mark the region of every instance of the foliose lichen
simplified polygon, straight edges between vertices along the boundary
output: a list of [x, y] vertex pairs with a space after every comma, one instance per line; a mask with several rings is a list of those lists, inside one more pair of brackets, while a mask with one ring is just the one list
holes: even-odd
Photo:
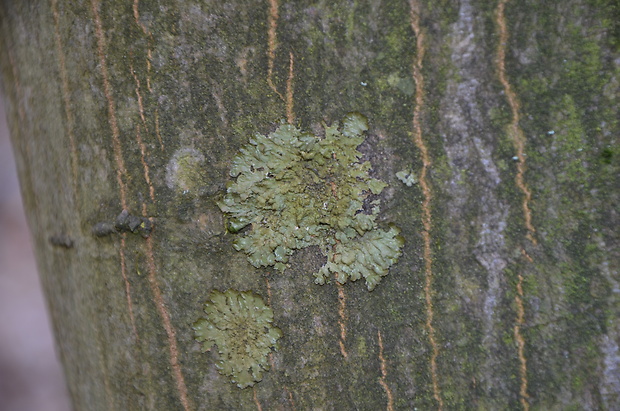
[[277, 349], [277, 340], [282, 337], [282, 332], [272, 325], [273, 321], [273, 310], [267, 306], [261, 297], [251, 292], [240, 292], [233, 290], [222, 292], [215, 290], [211, 293], [204, 310], [208, 317], [196, 321], [193, 326], [197, 340], [203, 343], [203, 352], [208, 351], [215, 343], [219, 353], [219, 359], [216, 366], [221, 374], [231, 377], [231, 381], [241, 388], [251, 386], [262, 380], [262, 373], [269, 369], [268, 356], [272, 349]]
[[414, 173], [410, 170], [402, 170], [396, 173], [396, 177], [404, 184], [409, 187], [410, 187], [417, 183], [417, 181]]
[[256, 134], [234, 159], [229, 174], [237, 180], [229, 184], [223, 200], [217, 204], [229, 217], [229, 231], [236, 233], [249, 226], [234, 242], [235, 249], [247, 253], [250, 263], [256, 267], [273, 266], [282, 272], [294, 251], [310, 246], [318, 246], [327, 259], [327, 263], [314, 275], [316, 284], [323, 284], [334, 276], [340, 283], [365, 277], [367, 288], [371, 291], [399, 258], [404, 241], [396, 227], [390, 227], [387, 232], [379, 228], [376, 219], [379, 209], [378, 196], [387, 185], [383, 182], [368, 175], [371, 167], [369, 161], [361, 161], [362, 155], [356, 148], [365, 140], [364, 132], [368, 129], [366, 118], [358, 113], [349, 113], [342, 122], [325, 127], [324, 139], [304, 132], [291, 125], [283, 124], [268, 136]]

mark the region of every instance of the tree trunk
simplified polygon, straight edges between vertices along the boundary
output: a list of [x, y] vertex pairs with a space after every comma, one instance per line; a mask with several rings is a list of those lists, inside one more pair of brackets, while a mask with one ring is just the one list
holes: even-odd
[[[618, 3], [612, 0], [522, 1], [296, 1], [116, 2], [51, 0], [47, 2], [5, 1], [0, 9], [1, 67], [7, 110], [24, 200], [59, 350], [75, 408], [96, 410], [333, 409], [617, 409], [620, 399], [620, 277], [618, 271], [618, 106], [620, 71]], [[362, 281], [316, 285], [313, 275], [327, 260], [316, 246], [296, 250], [283, 273], [270, 266], [255, 268], [233, 244], [251, 229], [233, 234], [218, 203], [225, 197], [233, 159], [255, 134], [269, 135], [284, 121], [317, 135], [351, 111], [368, 117], [366, 140], [358, 149], [372, 165], [371, 176], [390, 185], [381, 192], [376, 227], [397, 226], [405, 242], [400, 259], [370, 293]], [[218, 348], [202, 353], [193, 328], [213, 290], [253, 291], [273, 309], [275, 326], [282, 330], [278, 349], [269, 355], [270, 370], [251, 388], [238, 389], [229, 376], [218, 373]]]

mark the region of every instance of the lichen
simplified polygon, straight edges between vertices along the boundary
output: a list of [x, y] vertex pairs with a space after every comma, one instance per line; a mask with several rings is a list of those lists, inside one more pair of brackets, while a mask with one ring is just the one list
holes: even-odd
[[356, 241], [345, 243], [339, 243], [334, 247], [333, 256], [319, 271], [316, 281], [322, 284], [324, 278], [329, 278], [329, 272], [337, 276], [337, 282], [345, 283], [347, 277], [352, 281], [358, 280], [362, 275], [365, 279], [369, 290], [373, 289], [387, 272], [390, 266], [397, 262], [403, 242], [399, 235], [399, 230], [393, 225], [389, 231], [377, 230], [370, 231]]
[[277, 341], [282, 335], [281, 331], [272, 325], [273, 319], [273, 310], [266, 305], [261, 297], [251, 292], [240, 292], [233, 290], [222, 292], [215, 290], [211, 293], [204, 310], [208, 317], [196, 321], [193, 326], [197, 340], [203, 343], [203, 352], [207, 351], [215, 344], [218, 350], [219, 358], [216, 366], [221, 374], [231, 377], [231, 381], [241, 388], [251, 386], [262, 380], [262, 373], [269, 369], [268, 356], [272, 349], [277, 349]]
[[229, 231], [237, 233], [248, 226], [234, 241], [235, 250], [246, 252], [250, 263], [256, 267], [273, 266], [282, 272], [294, 251], [310, 246], [318, 246], [327, 259], [327, 264], [314, 274], [316, 284], [324, 284], [333, 274], [340, 283], [364, 277], [369, 290], [373, 289], [400, 255], [404, 241], [395, 226], [384, 232], [377, 226], [376, 217], [379, 212], [379, 201], [377, 197], [387, 185], [383, 182], [368, 175], [371, 167], [369, 161], [361, 161], [362, 155], [356, 148], [365, 140], [364, 132], [368, 129], [366, 118], [359, 113], [349, 113], [341, 124], [337, 123], [325, 127], [325, 137], [321, 138], [302, 131], [291, 125], [283, 124], [267, 136], [256, 134], [234, 159], [229, 175], [237, 179], [229, 185], [225, 196], [218, 205], [229, 217]]
[[411, 170], [402, 170], [396, 173], [396, 177], [404, 184], [409, 187], [410, 187], [417, 183], [417, 182], [416, 178], [414, 174]]

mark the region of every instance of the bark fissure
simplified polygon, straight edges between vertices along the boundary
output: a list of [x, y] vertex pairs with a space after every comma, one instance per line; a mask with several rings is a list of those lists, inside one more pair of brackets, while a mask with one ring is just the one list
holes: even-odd
[[410, 11], [411, 27], [415, 35], [415, 47], [416, 51], [412, 74], [415, 85], [415, 103], [413, 111], [413, 136], [414, 142], [420, 153], [422, 164], [419, 179], [424, 197], [422, 205], [422, 221], [424, 229], [422, 233], [424, 244], [424, 271], [425, 279], [424, 290], [426, 306], [426, 327], [431, 348], [430, 366], [433, 394], [439, 409], [443, 409], [443, 404], [437, 367], [437, 358], [439, 354], [439, 346], [436, 340], [433, 318], [434, 317], [433, 304], [432, 240], [431, 236], [432, 224], [432, 215], [431, 206], [433, 194], [427, 176], [432, 163], [427, 146], [424, 141], [421, 120], [423, 109], [425, 88], [424, 87], [423, 67], [424, 55], [426, 50], [425, 35], [420, 26], [420, 4], [415, 0], [410, 0]]
[[[497, 51], [497, 65], [498, 75], [511, 109], [510, 135], [514, 143], [517, 159], [517, 173], [515, 180], [517, 186], [523, 195], [522, 205], [524, 222], [527, 234], [526, 238], [534, 245], [538, 244], [535, 237], [536, 231], [532, 223], [531, 211], [529, 205], [531, 198], [531, 192], [525, 182], [524, 174], [525, 170], [525, 136], [520, 126], [520, 109], [518, 99], [506, 75], [505, 58], [509, 34], [506, 26], [505, 7], [508, 0], [499, 0], [496, 12], [496, 21], [500, 33]], [[520, 402], [524, 410], [529, 410], [529, 402], [527, 370], [527, 363], [525, 355], [525, 340], [521, 330], [525, 322], [525, 318], [523, 283], [523, 274], [517, 274], [518, 281], [516, 287], [515, 303], [517, 307], [517, 314], [514, 327], [514, 334], [517, 344], [519, 367], [520, 386], [519, 391]], [[529, 263], [533, 263], [532, 258], [522, 249], [523, 254]]]

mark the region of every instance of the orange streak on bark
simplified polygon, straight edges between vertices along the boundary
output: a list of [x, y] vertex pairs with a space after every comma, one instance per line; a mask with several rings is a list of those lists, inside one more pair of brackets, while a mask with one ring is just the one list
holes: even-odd
[[253, 388], [253, 399], [258, 411], [262, 411], [262, 407], [258, 399], [257, 395], [257, 391], [255, 385]]
[[379, 330], [378, 333], [379, 355], [381, 373], [381, 377], [379, 378], [379, 382], [382, 387], [385, 391], [388, 399], [386, 410], [389, 411], [394, 411], [394, 404], [393, 395], [386, 381], [387, 377], [387, 363], [385, 358], [383, 354], [384, 350], [381, 333]]
[[[99, 13], [99, 2], [96, 0], [92, 0], [91, 5], [94, 17], [95, 28], [95, 32], [98, 48], [97, 48], [103, 81], [104, 91], [108, 106], [108, 121], [111, 128], [113, 148], [117, 171], [116, 175], [120, 193], [121, 205], [122, 209], [127, 209], [126, 193], [127, 189], [122, 177], [127, 175], [122, 154], [120, 139], [120, 133], [115, 113], [115, 109], [109, 77], [105, 55], [105, 41], [102, 24]], [[133, 312], [133, 308], [131, 296], [131, 288], [126, 271], [125, 246], [125, 237], [123, 236], [121, 240], [121, 245], [119, 252], [121, 263], [121, 273], [124, 282], [129, 314], [133, 333], [137, 341], [138, 335]]]
[[500, 35], [497, 53], [497, 59], [498, 77], [504, 89], [509, 105], [511, 109], [512, 119], [510, 126], [510, 133], [516, 150], [517, 164], [516, 184], [524, 195], [522, 206], [524, 215], [525, 225], [528, 232], [526, 237], [535, 245], [537, 242], [534, 236], [536, 231], [532, 223], [531, 211], [529, 205], [531, 198], [531, 192], [525, 183], [524, 179], [525, 167], [525, 149], [526, 139], [522, 130], [519, 125], [520, 119], [520, 106], [516, 95], [506, 75], [505, 62], [506, 47], [508, 39], [508, 32], [506, 24], [504, 11], [507, 0], [500, 0], [496, 10], [496, 23], [499, 29]]
[[527, 400], [529, 397], [527, 390], [528, 383], [527, 380], [527, 361], [524, 353], [525, 347], [525, 341], [521, 333], [521, 327], [524, 323], [524, 319], [523, 290], [522, 286], [523, 282], [523, 278], [519, 273], [518, 277], [517, 290], [517, 294], [515, 297], [515, 301], [517, 308], [517, 319], [514, 328], [514, 337], [517, 342], [519, 363], [520, 383], [521, 381], [519, 395], [521, 404], [524, 410], [529, 410], [529, 404]]
[[285, 391], [287, 392], [289, 397], [289, 401], [291, 405], [293, 411], [296, 409], [294, 400], [292, 392], [289, 390], [287, 386], [284, 386]]
[[146, 62], [147, 66], [147, 79], [146, 77], [147, 83], [147, 88], [152, 94], [152, 90], [150, 78], [151, 67], [152, 53], [150, 47], [147, 51], [147, 58]]
[[126, 188], [123, 178], [127, 174], [122, 155], [122, 151], [120, 139], [120, 133], [116, 116], [111, 86], [109, 79], [109, 74], [107, 69], [106, 56], [105, 52], [106, 46], [102, 24], [99, 13], [99, 0], [91, 0], [91, 6], [93, 11], [95, 27], [95, 34], [97, 41], [97, 50], [103, 81], [104, 93], [107, 101], [108, 111], [108, 120], [112, 133], [113, 150], [117, 168], [117, 182], [119, 186], [120, 192], [121, 205], [123, 209], [127, 209]]
[[69, 87], [65, 56], [59, 29], [59, 24], [58, 0], [52, 0], [51, 4], [54, 20], [54, 34], [59, 64], [59, 72], [62, 84], [62, 92], [65, 112], [67, 119], [67, 132], [69, 139], [71, 158], [72, 181], [73, 195], [77, 195], [78, 165], [78, 161], [77, 148], [74, 133], [74, 117], [71, 108]]
[[121, 272], [125, 287], [126, 296], [128, 309], [133, 333], [136, 341], [139, 341], [139, 337], [136, 326], [134, 317], [133, 308], [130, 285], [127, 274], [126, 261], [125, 253], [126, 245], [126, 235], [124, 232], [121, 237], [120, 249], [119, 250], [121, 265]]
[[[535, 229], [532, 223], [532, 216], [529, 206], [531, 199], [531, 192], [524, 181], [525, 165], [525, 152], [526, 138], [519, 125], [520, 119], [520, 106], [516, 95], [506, 75], [505, 62], [506, 50], [508, 39], [508, 30], [505, 18], [505, 6], [508, 0], [499, 0], [496, 10], [496, 23], [500, 33], [496, 61], [499, 80], [502, 85], [511, 110], [510, 135], [516, 150], [517, 164], [517, 173], [515, 180], [517, 186], [523, 194], [522, 206], [527, 233], [526, 238], [536, 246]], [[519, 392], [520, 402], [524, 410], [529, 410], [528, 396], [527, 364], [525, 353], [525, 341], [521, 333], [525, 314], [523, 302], [523, 276], [518, 273], [517, 293], [515, 297], [515, 302], [517, 309], [517, 317], [513, 331], [517, 345], [519, 364], [520, 388]], [[529, 263], [534, 262], [523, 248], [522, 253]]]
[[423, 139], [420, 119], [424, 100], [424, 79], [422, 71], [425, 48], [425, 35], [420, 26], [419, 11], [420, 7], [417, 0], [409, 0], [410, 8], [410, 18], [411, 26], [416, 38], [416, 56], [413, 63], [413, 79], [416, 85], [415, 98], [415, 104], [413, 112], [413, 139], [421, 154], [422, 164], [419, 181], [424, 197], [422, 206], [423, 212], [423, 227], [425, 274], [425, 284], [424, 288], [427, 317], [426, 326], [431, 347], [430, 369], [433, 389], [433, 395], [438, 404], [439, 410], [443, 409], [443, 400], [441, 396], [437, 370], [437, 358], [439, 354], [439, 348], [435, 338], [435, 330], [433, 326], [433, 316], [432, 285], [433, 281], [431, 239], [432, 217], [431, 209], [432, 191], [427, 178], [428, 169], [432, 164], [427, 147]]
[[160, 131], [159, 122], [159, 112], [157, 107], [155, 110], [155, 131], [162, 151], [164, 150], [164, 146]]
[[142, 30], [146, 35], [150, 35], [147, 29], [144, 24], [141, 23], [139, 19], [139, 0], [134, 0], [132, 7], [134, 16], [136, 23]]
[[[142, 30], [144, 34], [148, 36], [149, 40], [149, 46], [152, 39], [152, 35], [143, 23], [140, 22], [139, 9], [139, 0], [134, 0], [133, 6], [133, 10], [134, 18], [136, 23]], [[146, 63], [147, 65], [147, 89], [152, 92], [150, 81], [150, 77], [151, 65], [152, 54], [150, 46], [147, 50], [147, 59]]]
[[[148, 279], [155, 305], [162, 320], [163, 325], [167, 335], [170, 355], [170, 363], [181, 403], [185, 411], [191, 410], [191, 406], [188, 397], [187, 389], [178, 359], [179, 355], [176, 333], [171, 321], [170, 316], [165, 305], [162, 293], [156, 277], [157, 268], [156, 267], [152, 235], [146, 239], [146, 254], [148, 270]], [[155, 193], [149, 177], [149, 171], [145, 156], [146, 155], [145, 148], [140, 135], [140, 130], [138, 125], [137, 130], [136, 138], [141, 149], [141, 158], [143, 166], [145, 178], [150, 190], [151, 199], [155, 201]], [[142, 207], [143, 217], [148, 218], [147, 205], [143, 202]]]
[[[344, 343], [343, 340], [339, 340], [339, 346], [341, 354], [345, 359], [348, 358], [348, 353], [346, 352], [346, 348]], [[342, 323], [341, 326], [342, 328]]]
[[170, 357], [170, 363], [182, 406], [185, 411], [191, 410], [187, 389], [178, 359], [179, 353], [176, 336], [176, 332], [173, 326], [163, 298], [161, 290], [156, 277], [156, 267], [153, 246], [152, 236], [145, 239], [146, 247], [146, 255], [148, 267], [148, 280], [157, 310], [162, 319], [163, 325], [167, 335]]
[[[163, 299], [162, 293], [156, 278], [156, 268], [153, 247], [152, 235], [145, 240], [147, 250], [146, 255], [148, 266], [148, 280], [157, 310], [161, 318], [167, 335], [170, 354], [170, 362], [183, 410], [191, 410], [187, 394], [187, 390], [178, 360], [179, 353], [176, 338], [176, 333], [173, 327]], [[94, 16], [95, 30], [98, 47], [98, 52], [102, 73], [105, 94], [108, 105], [108, 118], [112, 131], [114, 153], [117, 166], [117, 178], [121, 191], [121, 202], [123, 209], [127, 209], [126, 194], [126, 187], [121, 177], [127, 174], [124, 166], [120, 142], [120, 133], [116, 116], [105, 56], [105, 42], [102, 24], [99, 14], [99, 0], [90, 0]], [[143, 206], [143, 212], [146, 218], [146, 210]]]
[[142, 139], [140, 131], [140, 126], [136, 126], [136, 140], [140, 148], [141, 154], [141, 162], [143, 166], [144, 176], [146, 182], [149, 188], [149, 194], [152, 201], [155, 202], [155, 194], [154, 187], [150, 179], [149, 167], [146, 161], [146, 147]]
[[[149, 194], [152, 201], [155, 202], [155, 195], [153, 186], [150, 179], [149, 167], [146, 161], [146, 147], [142, 139], [139, 126], [137, 126], [136, 133], [136, 139], [140, 148], [141, 154], [141, 162], [143, 166], [145, 179], [149, 189]], [[148, 128], [144, 111], [143, 101], [140, 89], [140, 82], [131, 63], [130, 65], [130, 70], [136, 84], [136, 88], [135, 91], [137, 98], [140, 116], [144, 127], [148, 134]], [[137, 2], [133, 4], [136, 9], [137, 6]]]
[[532, 256], [531, 258], [529, 255], [525, 250], [526, 249], [521, 249], [522, 254], [527, 261], [531, 263], [533, 262]]
[[286, 109], [287, 121], [289, 124], [293, 124], [295, 119], [294, 110], [293, 112], [294, 104], [293, 86], [294, 74], [294, 56], [291, 50], [289, 53], [289, 73], [286, 85]]
[[278, 10], [278, 0], [269, 0], [268, 32], [268, 65], [267, 82], [270, 88], [283, 100], [285, 99], [278, 90], [273, 82], [273, 73], [275, 57], [277, 45], [277, 22], [279, 17]]
[[134, 70], [132, 65], [130, 63], [130, 70], [136, 84], [135, 93], [136, 93], [139, 111], [140, 117], [144, 126], [144, 127], [148, 134], [148, 129], [146, 119], [144, 112], [143, 99], [140, 90], [140, 82]]
[[338, 322], [340, 330], [340, 338], [339, 345], [342, 356], [346, 359], [348, 356], [345, 345], [347, 335], [346, 334], [346, 312], [345, 314], [346, 306], [346, 299], [344, 290], [344, 286], [336, 280], [336, 285], [338, 290], [339, 308], [339, 316], [340, 318]]

